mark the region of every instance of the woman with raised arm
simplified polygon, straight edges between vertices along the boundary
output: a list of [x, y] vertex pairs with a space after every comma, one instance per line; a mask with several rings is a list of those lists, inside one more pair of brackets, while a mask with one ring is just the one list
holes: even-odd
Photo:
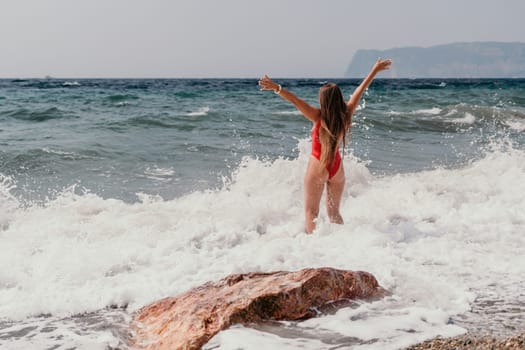
[[262, 90], [272, 90], [284, 99], [290, 102], [308, 119], [313, 123], [312, 134], [312, 155], [309, 161], [304, 181], [305, 213], [305, 233], [312, 233], [315, 228], [315, 222], [318, 216], [321, 198], [326, 184], [327, 191], [326, 200], [326, 208], [330, 222], [334, 223], [343, 224], [343, 220], [340, 214], [339, 209], [345, 182], [344, 170], [339, 149], [341, 144], [345, 143], [347, 133], [351, 126], [352, 116], [364, 92], [378, 73], [389, 68], [391, 61], [378, 59], [367, 76], [357, 88], [347, 102], [343, 98], [342, 92], [336, 84], [330, 83], [326, 84], [320, 88], [319, 96], [320, 108], [312, 106], [272, 80], [266, 75], [257, 82]]

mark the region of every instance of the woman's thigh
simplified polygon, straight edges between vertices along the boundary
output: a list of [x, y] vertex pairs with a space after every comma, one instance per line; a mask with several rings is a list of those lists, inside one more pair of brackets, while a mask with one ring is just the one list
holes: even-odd
[[320, 163], [315, 157], [311, 157], [308, 164], [304, 181], [305, 207], [306, 210], [314, 211], [318, 211], [320, 202], [324, 188], [325, 184], [328, 179], [328, 172]]
[[345, 183], [345, 177], [343, 165], [342, 163], [339, 170], [331, 179], [328, 180], [327, 185], [327, 208], [328, 212], [333, 211], [337, 213], [339, 212], [339, 208], [341, 201]]

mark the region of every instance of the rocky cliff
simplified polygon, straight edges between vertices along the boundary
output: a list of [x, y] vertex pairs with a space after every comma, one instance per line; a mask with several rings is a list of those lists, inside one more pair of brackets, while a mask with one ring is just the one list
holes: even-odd
[[427, 47], [407, 47], [384, 50], [357, 50], [345, 74], [349, 78], [361, 78], [366, 75], [377, 58], [391, 58], [394, 62], [389, 72], [384, 73], [381, 77], [400, 78], [512, 78], [525, 77], [525, 43], [477, 42], [457, 43]]

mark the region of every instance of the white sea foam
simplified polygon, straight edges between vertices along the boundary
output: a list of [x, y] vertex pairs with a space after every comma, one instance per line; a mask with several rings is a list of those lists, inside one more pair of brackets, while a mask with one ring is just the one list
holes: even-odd
[[49, 154], [53, 155], [57, 155], [64, 159], [75, 159], [73, 160], [84, 159], [93, 158], [93, 156], [72, 152], [65, 151], [51, 148], [47, 147], [44, 147], [40, 149], [42, 151]]
[[366, 99], [363, 98], [361, 104], [358, 104], [357, 109], [356, 107], [356, 111], [361, 111], [365, 109], [366, 107]]
[[512, 120], [509, 120], [505, 121], [505, 123], [510, 129], [521, 132], [525, 131], [525, 121], [521, 120], [517, 120], [516, 119]]
[[[10, 217], [16, 210], [19, 206], [19, 204], [15, 197], [12, 195], [10, 191], [17, 187], [11, 177], [0, 174], [0, 232], [8, 227]], [[1, 286], [1, 280], [0, 283]]]
[[407, 113], [396, 111], [390, 110], [392, 111], [388, 111], [387, 114], [388, 115], [398, 115], [409, 114]]
[[274, 112], [271, 114], [280, 115], [302, 115], [302, 113], [300, 111], [296, 110], [291, 110], [289, 111], [280, 111]]
[[422, 115], [420, 114], [427, 115], [437, 115], [441, 113], [443, 109], [436, 107], [432, 107], [434, 108], [424, 109], [420, 109], [412, 111], [404, 112], [394, 111], [392, 110], [386, 113], [389, 115]]
[[[525, 151], [495, 149], [480, 160], [460, 169], [441, 169], [375, 178], [359, 160], [349, 157], [345, 163], [347, 183], [341, 210], [346, 225], [329, 225], [323, 207], [317, 231], [312, 235], [303, 234], [303, 199], [302, 180], [308, 156], [308, 145], [302, 141], [298, 160], [279, 159], [273, 162], [245, 159], [223, 190], [197, 192], [172, 200], [143, 195], [140, 202], [132, 204], [91, 194], [77, 195], [72, 189], [44, 205], [12, 208], [4, 213], [0, 236], [0, 319], [23, 320], [31, 315], [50, 314], [60, 317], [101, 309], [109, 305], [128, 305], [129, 312], [165, 296], [173, 295], [210, 280], [216, 280], [228, 274], [252, 271], [295, 270], [306, 267], [330, 266], [371, 272], [394, 295], [372, 303], [364, 303], [310, 320], [289, 325], [299, 337], [294, 339], [263, 331], [237, 327], [220, 333], [213, 341], [219, 349], [246, 348], [271, 348], [277, 344], [280, 349], [323, 349], [356, 337], [362, 342], [356, 349], [394, 349], [437, 335], [457, 335], [465, 330], [449, 322], [450, 317], [468, 311], [477, 295], [482, 295], [489, 285], [505, 280], [492, 297], [510, 301], [523, 286], [525, 213], [522, 209], [525, 190]], [[101, 350], [111, 342], [103, 334], [99, 343]], [[13, 200], [0, 194], [0, 207]], [[0, 183], [1, 193], [10, 185]]]
[[165, 168], [154, 166], [152, 167], [147, 167], [144, 171], [144, 175], [149, 178], [151, 179], [158, 180], [165, 180], [170, 178], [175, 174], [175, 170], [172, 168]]
[[441, 113], [442, 109], [437, 107], [432, 107], [434, 108], [426, 109], [421, 109], [414, 111], [413, 110], [413, 114], [419, 114], [436, 115], [440, 113]]
[[[123, 349], [123, 342], [112, 333], [107, 326], [109, 322], [121, 322], [124, 317], [128, 319], [129, 317], [121, 312], [118, 313], [119, 318], [112, 316], [115, 311], [107, 313], [104, 318], [97, 319], [91, 316], [89, 322], [83, 325], [80, 331], [78, 321], [80, 318], [63, 318], [43, 317], [28, 318], [22, 323], [0, 324], [0, 348], [12, 350], [43, 349], [58, 349], [63, 348], [83, 350], [108, 349]], [[8, 339], [7, 345], [2, 343], [2, 339]], [[4, 337], [11, 334], [17, 334], [17, 336]]]
[[460, 118], [457, 118], [450, 120], [450, 122], [458, 124], [474, 124], [475, 120], [476, 122], [476, 117], [472, 114], [468, 112], [465, 112], [464, 117]]
[[188, 116], [204, 116], [208, 114], [210, 110], [210, 108], [208, 107], [202, 107], [197, 110], [198, 111], [192, 112], [187, 113]]
[[67, 81], [62, 84], [64, 86], [70, 86], [74, 87], [82, 85], [77, 81]]
[[445, 117], [449, 117], [457, 114], [458, 112], [458, 110], [454, 108], [450, 109], [445, 115]]
[[51, 149], [47, 147], [43, 147], [45, 148], [42, 148], [42, 151], [46, 152], [46, 153], [59, 155], [66, 156], [73, 156], [76, 154], [72, 152], [69, 152], [58, 150]]

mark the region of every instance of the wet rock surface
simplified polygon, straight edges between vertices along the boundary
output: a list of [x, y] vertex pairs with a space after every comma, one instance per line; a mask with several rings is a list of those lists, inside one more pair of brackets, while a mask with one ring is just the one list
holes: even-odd
[[231, 275], [217, 282], [211, 282], [195, 288], [178, 296], [166, 298], [143, 308], [135, 316], [131, 324], [132, 337], [131, 341], [136, 347], [144, 349], [199, 349], [217, 333], [233, 324], [243, 324], [247, 325], [268, 320], [300, 320], [316, 316], [324, 307], [341, 307], [355, 299], [365, 299], [381, 297], [385, 294], [385, 290], [379, 286], [374, 276], [366, 272], [358, 272], [328, 268], [318, 268], [289, 272], [252, 273]]

